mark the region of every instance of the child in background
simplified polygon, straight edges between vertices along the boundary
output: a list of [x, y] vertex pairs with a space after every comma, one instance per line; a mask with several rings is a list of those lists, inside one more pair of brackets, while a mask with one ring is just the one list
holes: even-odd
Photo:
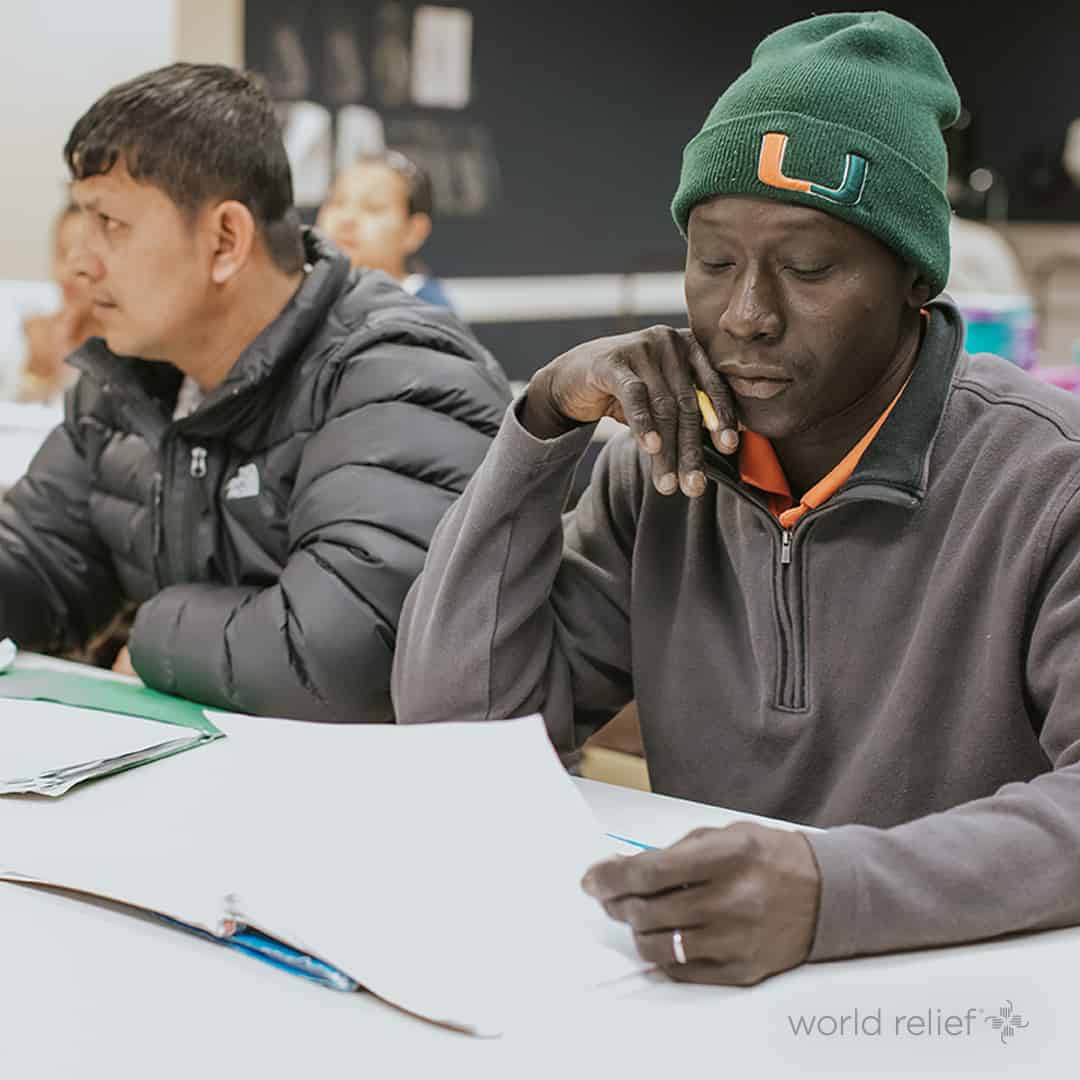
[[426, 301], [451, 309], [452, 305], [437, 280], [420, 270], [415, 255], [427, 240], [432, 230], [433, 196], [430, 178], [420, 166], [399, 151], [387, 151], [377, 155], [363, 157], [338, 175], [315, 223], [350, 259], [354, 267], [381, 269], [396, 279], [406, 291]]
[[30, 316], [22, 322], [28, 352], [15, 396], [22, 402], [51, 402], [61, 397], [65, 389], [77, 379], [77, 371], [65, 363], [66, 358], [89, 338], [100, 334], [90, 303], [88, 278], [78, 270], [75, 255], [84, 224], [80, 210], [69, 204], [61, 212], [53, 227], [53, 253], [52, 276], [61, 291], [61, 308], [52, 314]]

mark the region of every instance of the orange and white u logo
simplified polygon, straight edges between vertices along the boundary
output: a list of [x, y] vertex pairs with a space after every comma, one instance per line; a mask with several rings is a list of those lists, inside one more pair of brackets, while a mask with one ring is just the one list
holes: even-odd
[[786, 176], [783, 171], [783, 161], [789, 137], [784, 133], [770, 132], [763, 135], [758, 165], [758, 179], [769, 187], [806, 193], [840, 205], [851, 206], [859, 202], [864, 188], [868, 165], [866, 159], [860, 155], [852, 152], [847, 153], [842, 181], [839, 187], [831, 188], [807, 180]]

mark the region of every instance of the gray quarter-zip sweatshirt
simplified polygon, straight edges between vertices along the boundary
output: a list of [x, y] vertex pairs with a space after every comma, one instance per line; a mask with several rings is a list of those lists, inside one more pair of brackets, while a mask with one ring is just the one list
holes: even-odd
[[391, 687], [398, 721], [491, 720], [540, 711], [558, 748], [575, 746], [629, 700], [637, 700], [650, 776], [658, 792], [827, 828], [809, 836], [822, 873], [823, 890], [812, 960], [953, 942], [1080, 922], [1080, 401], [995, 357], [963, 354], [960, 316], [943, 298], [932, 305], [930, 322], [910, 384], [843, 488], [786, 532], [729, 461], [708, 450], [708, 492], [696, 501], [655, 492], [643, 456], [627, 435], [609, 443], [575, 512], [561, 515], [576, 463], [592, 432], [587, 428], [544, 442], [524, 430], [512, 405], [485, 461], [437, 529], [423, 573], [406, 597]]

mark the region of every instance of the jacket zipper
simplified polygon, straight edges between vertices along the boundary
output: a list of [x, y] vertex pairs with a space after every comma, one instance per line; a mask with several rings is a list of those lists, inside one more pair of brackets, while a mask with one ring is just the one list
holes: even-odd
[[202, 513], [206, 505], [206, 499], [203, 481], [207, 474], [207, 449], [202, 446], [193, 446], [190, 451], [188, 472], [190, 479], [194, 481], [185, 483], [183, 526], [180, 533], [186, 538], [183, 565], [187, 569], [183, 581], [200, 581], [197, 564], [198, 542]]
[[[780, 547], [776, 572], [774, 576], [774, 593], [780, 641], [774, 699], [776, 706], [799, 712], [807, 708], [807, 694], [806, 649], [800, 567], [793, 557], [793, 528], [781, 530]], [[802, 520], [807, 528], [811, 520], [865, 496], [865, 492], [873, 491], [878, 500], [909, 509], [916, 507], [920, 500], [912, 494], [887, 488], [882, 485], [863, 484], [859, 493], [848, 491], [837, 494], [824, 506], [808, 513]], [[723, 473], [706, 463], [707, 478], [732, 490], [737, 496], [750, 502], [767, 517], [771, 527], [776, 527], [776, 519], [768, 509], [747, 495]]]
[[154, 472], [152, 484], [152, 542], [153, 546], [152, 559], [152, 565], [155, 582], [155, 586], [160, 589], [162, 583], [160, 562], [163, 546], [164, 529], [163, 518], [163, 479], [161, 471]]
[[[779, 707], [795, 711], [807, 709], [807, 652], [801, 563], [793, 558], [793, 528], [782, 529], [779, 562], [778, 588], [781, 653], [779, 660], [776, 700]], [[852, 500], [850, 494], [834, 496], [827, 505], [811, 512], [814, 519]], [[889, 500], [896, 504], [910, 507], [918, 504], [914, 497], [901, 495]], [[803, 520], [803, 532], [812, 523], [810, 513]]]
[[[154, 537], [154, 565], [159, 587], [165, 584], [196, 581], [199, 527], [204, 509], [208, 505], [203, 481], [208, 471], [208, 450], [202, 446], [191, 447], [187, 457], [186, 470], [182, 456], [177, 462], [177, 454], [162, 450], [162, 467], [174, 480], [173, 495], [180, 495], [179, 503], [182, 511], [170, 534], [175, 539], [170, 541], [166, 552], [165, 534], [168, 527], [163, 495], [163, 471], [155, 474], [153, 493], [154, 497], [153, 531]], [[172, 505], [178, 504], [174, 497]], [[171, 443], [170, 450], [177, 444]]]
[[806, 709], [806, 662], [800, 575], [792, 557], [792, 529], [786, 527], [782, 530], [779, 562], [779, 578], [777, 590], [780, 641], [776, 693], [776, 702], [779, 707], [792, 710]]

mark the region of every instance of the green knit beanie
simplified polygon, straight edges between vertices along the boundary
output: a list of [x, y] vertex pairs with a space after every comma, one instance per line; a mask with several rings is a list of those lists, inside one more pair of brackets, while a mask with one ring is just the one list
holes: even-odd
[[700, 132], [685, 147], [679, 186], [672, 204], [672, 214], [684, 237], [692, 207], [717, 195], [755, 196], [821, 209], [869, 231], [925, 275], [934, 295], [944, 287], [949, 271], [949, 203], [945, 194], [948, 166], [942, 130], [957, 120], [959, 96], [939, 52], [927, 36], [910, 23], [886, 12], [824, 14], [786, 26], [765, 38], [754, 51], [750, 67], [719, 97]]

